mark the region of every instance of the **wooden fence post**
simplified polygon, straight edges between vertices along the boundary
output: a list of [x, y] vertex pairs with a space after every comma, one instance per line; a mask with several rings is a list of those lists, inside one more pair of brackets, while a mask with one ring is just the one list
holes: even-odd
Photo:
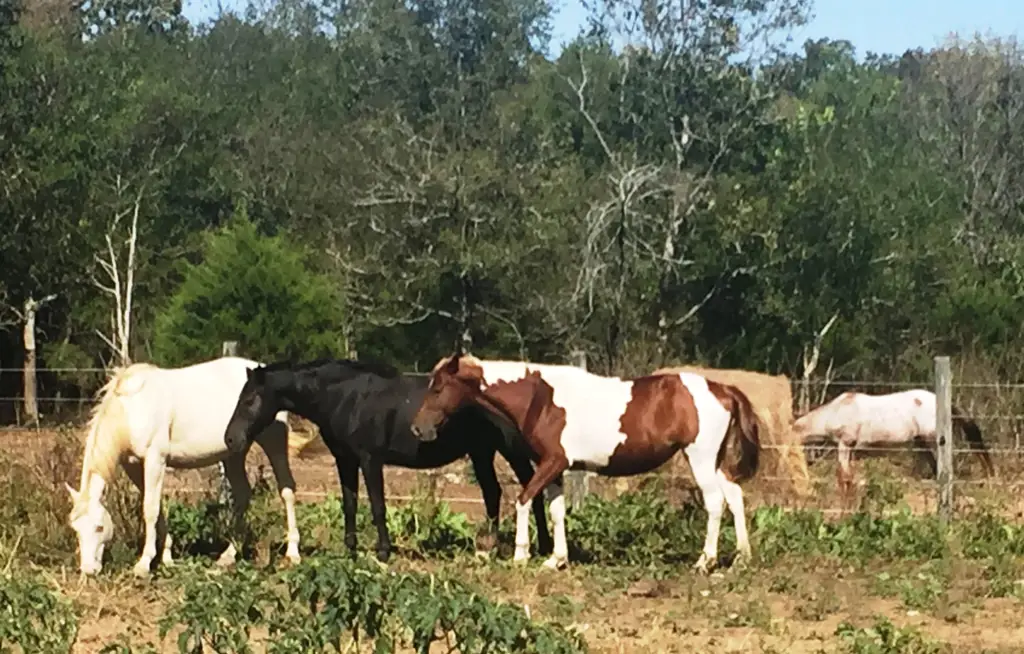
[[954, 479], [953, 460], [951, 386], [952, 378], [949, 356], [939, 356], [934, 358], [936, 409], [937, 474], [938, 488], [938, 504], [940, 520], [945, 523], [951, 519], [953, 506], [953, 483]]
[[[589, 491], [589, 479], [592, 474], [591, 472], [582, 470], [570, 470], [565, 472], [564, 476], [565, 482], [565, 491], [569, 508], [574, 509], [579, 508], [583, 503]], [[586, 353], [580, 350], [575, 350], [572, 356], [574, 365], [587, 371]]]
[[[227, 479], [226, 472], [223, 461], [221, 461], [218, 466], [220, 474], [218, 498], [219, 503], [226, 506], [230, 506], [231, 500], [230, 486]], [[238, 341], [222, 341], [221, 354], [222, 357], [237, 356], [238, 345]]]

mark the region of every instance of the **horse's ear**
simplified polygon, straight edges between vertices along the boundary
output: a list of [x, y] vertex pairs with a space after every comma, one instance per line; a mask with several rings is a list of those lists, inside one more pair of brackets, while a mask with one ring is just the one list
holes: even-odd
[[255, 383], [263, 383], [265, 379], [265, 373], [266, 367], [262, 364], [258, 364], [255, 368], [247, 369], [247, 379]]
[[80, 497], [80, 492], [72, 487], [65, 481], [65, 486], [71, 497], [74, 503], [77, 503]]

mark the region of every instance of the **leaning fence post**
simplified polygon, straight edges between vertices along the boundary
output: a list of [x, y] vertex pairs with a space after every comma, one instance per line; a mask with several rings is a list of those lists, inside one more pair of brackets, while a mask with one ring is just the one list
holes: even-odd
[[236, 341], [224, 341], [222, 343], [221, 356], [227, 357], [228, 356], [237, 356], [238, 342]]
[[[589, 479], [592, 473], [588, 471], [578, 470], [570, 470], [565, 472], [565, 490], [569, 507], [573, 509], [579, 508], [583, 503], [589, 491]], [[575, 350], [572, 355], [573, 365], [587, 371], [587, 366], [586, 353], [581, 350]]]
[[948, 522], [952, 516], [953, 500], [953, 482], [954, 478], [953, 463], [951, 384], [952, 378], [949, 356], [939, 356], [934, 359], [935, 380], [936, 414], [937, 470], [939, 516], [941, 521]]

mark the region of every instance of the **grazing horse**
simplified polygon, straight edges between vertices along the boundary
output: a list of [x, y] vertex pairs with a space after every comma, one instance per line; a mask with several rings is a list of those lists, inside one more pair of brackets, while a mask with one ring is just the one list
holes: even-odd
[[[258, 363], [243, 358], [223, 357], [181, 368], [165, 369], [142, 362], [116, 371], [101, 390], [88, 425], [79, 490], [66, 485], [74, 503], [68, 520], [78, 536], [81, 573], [92, 574], [101, 571], [103, 551], [113, 535], [112, 519], [101, 501], [102, 493], [115, 474], [118, 462], [143, 496], [145, 542], [134, 572], [137, 576], [148, 576], [156, 551], [157, 531], [164, 535], [162, 563], [172, 564], [171, 544], [161, 506], [165, 468], [195, 469], [223, 462], [232, 498], [235, 528], [239, 530], [252, 493], [244, 465], [249, 446], [229, 453], [222, 438], [247, 370]], [[287, 558], [299, 563], [299, 540], [294, 503], [295, 484], [289, 465], [287, 414], [278, 413], [255, 439], [267, 454], [285, 506], [287, 525]], [[237, 554], [233, 543], [220, 556], [219, 565], [232, 565]]]
[[[824, 436], [837, 443], [838, 459], [837, 480], [841, 493], [845, 496], [851, 491], [853, 482], [852, 455], [855, 450], [903, 445], [915, 442], [920, 444], [934, 475], [937, 469], [935, 451], [936, 445], [936, 398], [933, 392], [920, 388], [882, 395], [873, 395], [847, 391], [795, 420], [793, 424], [793, 434], [802, 441], [815, 436]], [[975, 448], [989, 476], [994, 475], [994, 468], [978, 425], [954, 405], [952, 409], [954, 425], [959, 426], [970, 445]]]
[[[535, 474], [525, 444], [516, 441], [513, 429], [503, 430], [483, 412], [460, 412], [432, 443], [420, 443], [411, 430], [411, 417], [425, 394], [427, 381], [422, 377], [403, 375], [389, 365], [348, 360], [324, 359], [294, 365], [283, 361], [247, 371], [247, 380], [238, 397], [235, 411], [222, 437], [230, 451], [241, 451], [252, 437], [269, 423], [277, 411], [286, 410], [309, 419], [318, 425], [322, 438], [335, 459], [342, 491], [346, 546], [353, 551], [356, 546], [355, 515], [358, 490], [358, 472], [361, 468], [370, 501], [373, 521], [378, 533], [377, 558], [384, 563], [390, 558], [391, 543], [387, 528], [383, 476], [384, 464], [414, 469], [439, 468], [468, 455], [482, 492], [490, 526], [485, 549], [493, 548], [497, 537], [501, 490], [494, 467], [495, 452], [501, 452], [522, 484], [528, 483]], [[544, 553], [552, 549], [541, 497], [533, 505], [538, 531], [538, 549]]]
[[517, 506], [516, 561], [526, 561], [529, 540], [527, 504], [550, 484], [550, 511], [554, 526], [554, 553], [543, 565], [556, 569], [568, 564], [562, 474], [567, 469], [587, 469], [609, 477], [642, 474], [663, 465], [680, 449], [685, 451], [708, 513], [706, 540], [695, 569], [705, 572], [716, 559], [723, 500], [733, 513], [740, 559], [751, 556], [740, 483], [756, 473], [759, 455], [758, 427], [753, 409], [747, 397], [735, 387], [712, 382], [699, 375], [684, 373], [646, 376], [630, 380], [596, 375], [576, 367], [505, 361], [483, 361], [459, 352], [438, 362], [431, 374], [429, 390], [412, 423], [419, 438], [430, 442], [439, 427], [463, 407], [475, 405], [510, 419], [519, 429], [539, 463], [534, 477], [520, 493]]

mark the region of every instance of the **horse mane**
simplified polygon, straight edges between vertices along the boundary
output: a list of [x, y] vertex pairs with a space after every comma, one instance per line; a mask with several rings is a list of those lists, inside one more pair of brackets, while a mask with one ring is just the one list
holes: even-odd
[[342, 359], [323, 357], [298, 363], [288, 360], [282, 360], [263, 365], [258, 369], [268, 372], [282, 371], [301, 372], [307, 372], [328, 366], [337, 365], [348, 368], [358, 373], [369, 373], [390, 379], [400, 376], [401, 372], [394, 366], [384, 362], [371, 359], [365, 360]]
[[440, 359], [431, 370], [432, 375], [449, 363], [456, 356], [460, 356], [460, 365], [462, 361], [478, 367], [483, 367], [482, 361], [478, 358], [470, 354], [463, 353], [460, 355], [450, 355]]
[[[99, 400], [91, 410], [87, 430], [79, 489], [83, 499], [87, 497], [89, 475], [95, 473], [108, 483], [113, 477], [121, 455], [128, 448], [129, 438], [123, 424], [123, 413], [112, 414], [111, 409], [115, 408], [118, 397], [128, 393], [125, 384], [139, 373], [160, 369], [151, 363], [138, 363], [125, 367], [114, 368], [110, 377], [94, 396]], [[81, 502], [81, 506], [75, 506], [72, 513], [85, 511], [86, 502]]]

